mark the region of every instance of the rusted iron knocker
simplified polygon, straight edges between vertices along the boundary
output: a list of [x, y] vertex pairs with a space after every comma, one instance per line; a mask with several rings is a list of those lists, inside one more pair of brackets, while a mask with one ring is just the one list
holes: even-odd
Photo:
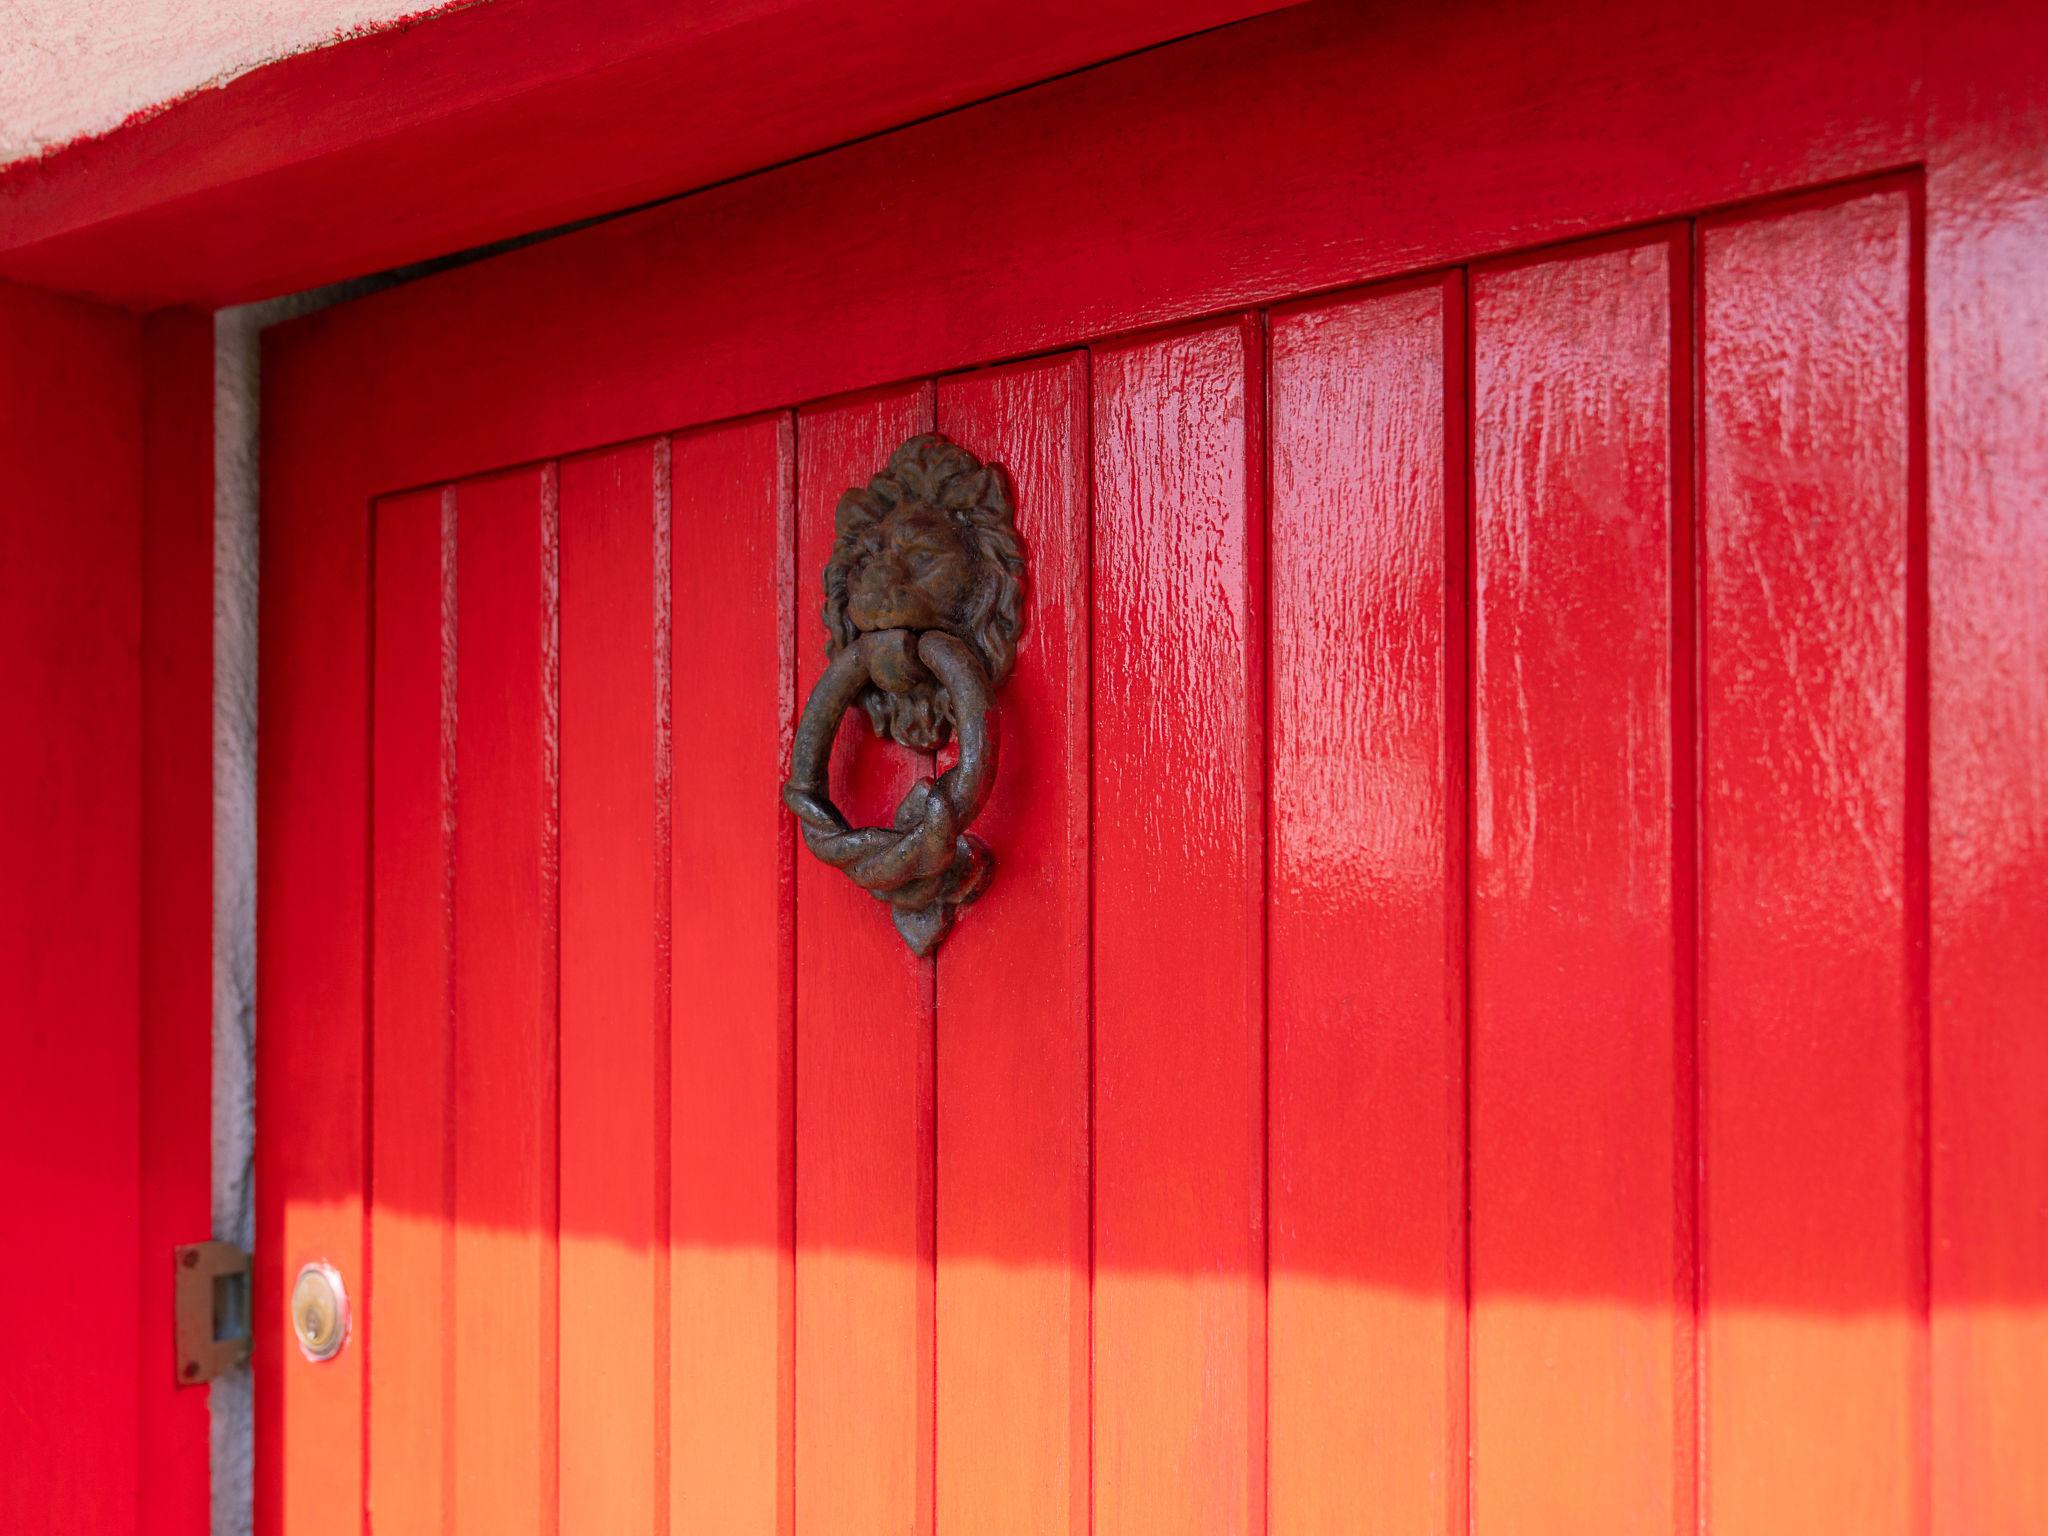
[[[993, 787], [998, 750], [990, 697], [1011, 669], [1022, 624], [1023, 558], [1001, 472], [936, 434], [906, 441], [868, 486], [847, 491], [836, 507], [834, 550], [824, 573], [828, 663], [799, 720], [783, 802], [799, 818], [807, 848], [890, 906], [897, 930], [919, 957], [932, 953], [959, 911], [985, 889], [993, 866], [990, 851], [968, 829]], [[889, 828], [851, 826], [829, 797], [828, 764], [838, 726], [853, 703], [861, 702], [878, 734], [919, 752], [934, 752], [952, 734], [959, 740], [959, 761], [936, 780], [922, 777], [902, 799]]]

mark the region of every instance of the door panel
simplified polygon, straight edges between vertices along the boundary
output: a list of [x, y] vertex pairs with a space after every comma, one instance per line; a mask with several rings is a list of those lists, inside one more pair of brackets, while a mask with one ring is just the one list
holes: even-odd
[[[358, 1340], [330, 1367], [267, 1351], [266, 1530], [312, 1532], [372, 1529], [1198, 1533], [2033, 1530], [2033, 1484], [1958, 1436], [2030, 1426], [2037, 1310], [2023, 1221], [1971, 1181], [2032, 1154], [1964, 1133], [2024, 1010], [1928, 991], [1928, 908], [1993, 897], [1929, 887], [1929, 695], [1958, 713], [1976, 641], [1960, 597], [1928, 603], [1923, 465], [1948, 464], [1957, 506], [2011, 502], [2012, 451], [1983, 482], [1935, 450], [1921, 405], [1923, 176], [1899, 121], [1798, 159], [1802, 117], [1743, 118], [1755, 162], [1706, 137], [1678, 171], [1583, 100], [1565, 142], [1587, 181], [1530, 180], [1524, 150], [1495, 133], [1493, 181], [1454, 142], [1439, 191], [1387, 207], [1346, 191], [1359, 141], [1331, 96], [1340, 58], [1438, 24], [1313, 8], [1263, 25], [1263, 66], [1206, 41], [1127, 78], [1260, 85], [1269, 108], [1215, 195], [1168, 176], [1197, 236], [1159, 243], [1158, 134], [1100, 142], [1113, 200], [1061, 199], [1145, 247], [1081, 270], [1048, 225], [1003, 226], [1030, 272], [1007, 284], [972, 240], [905, 254], [857, 295], [876, 220], [968, 162], [999, 180], [987, 211], [1036, 207], [1010, 131], [1028, 119], [1055, 149], [1080, 131], [1041, 103], [1002, 104], [785, 173], [790, 226], [749, 186], [443, 279], [449, 320], [404, 291], [308, 325], [280, 350], [267, 745], [266, 1091], [298, 1141], [265, 1153], [276, 1266], [330, 1256], [364, 1281]], [[802, 851], [776, 801], [798, 703], [823, 666], [817, 588], [838, 495], [932, 425], [1010, 469], [1031, 564], [1025, 648], [1001, 698], [1005, 762], [985, 822], [998, 874], [931, 963], [910, 959], [879, 906]], [[834, 752], [834, 790], [857, 819], [882, 822], [927, 763], [875, 744], [857, 717]], [[495, 379], [441, 436], [370, 386]], [[1248, 188], [1284, 117], [1320, 191], [1293, 203]], [[1839, 82], [1838, 52], [1806, 38], [1773, 57]], [[735, 304], [747, 261], [782, 285], [788, 307]], [[1531, 230], [1608, 233], [1498, 258]], [[1975, 432], [1951, 361], [1947, 434]], [[317, 1050], [368, 1017], [361, 1061]], [[1052, 94], [1113, 117], [1100, 80]], [[1491, 33], [1486, 78], [1519, 78]], [[1881, 25], [1855, 43], [1898, 65]]]
[[1907, 619], [1920, 564], [1912, 487], [1914, 191], [1899, 187], [1792, 211], [1709, 223], [1702, 229], [1703, 1001], [1703, 1167], [1707, 1510], [1717, 1531], [1908, 1532], [1926, 1492], [1925, 1287], [1924, 705], [1908, 683], [1922, 665]]
[[1030, 555], [1030, 623], [1000, 698], [1001, 770], [976, 832], [1003, 849], [1000, 877], [973, 910], [999, 920], [963, 922], [947, 937], [936, 966], [937, 1015], [945, 1022], [937, 1048], [936, 1436], [938, 1526], [1002, 1536], [1080, 1536], [1089, 1529], [1090, 1231], [1089, 363], [1085, 354], [1074, 353], [941, 380], [936, 401], [939, 429], [985, 461], [1006, 465], [1013, 480], [1018, 530]]
[[1271, 694], [1269, 935], [1269, 1352], [1271, 1512], [1275, 1531], [1464, 1531], [1466, 1448], [1464, 1065], [1465, 301], [1462, 275], [1277, 311], [1271, 325]]
[[1689, 1036], [1677, 975], [1688, 942], [1674, 926], [1675, 844], [1690, 841], [1689, 807], [1675, 772], [1673, 564], [1685, 334], [1685, 233], [1477, 271], [1473, 277], [1473, 551], [1470, 1144], [1474, 1517], [1481, 1526], [1533, 1531], [1669, 1532], [1689, 1516], [1691, 1216], [1679, 1171], [1690, 1161]]
[[374, 708], [376, 713], [371, 789], [375, 909], [372, 932], [370, 1248], [377, 1268], [366, 1324], [379, 1345], [367, 1371], [370, 1397], [368, 1503], [377, 1530], [441, 1530], [449, 1504], [452, 1453], [454, 1198], [452, 1133], [454, 897], [451, 834], [455, 809], [456, 593], [456, 491], [453, 487], [384, 499], [375, 510]]
[[668, 1165], [667, 787], [660, 762], [670, 742], [657, 722], [668, 691], [668, 590], [655, 551], [666, 551], [668, 445], [643, 443], [564, 462], [559, 475], [560, 779], [560, 1379], [561, 1529], [566, 1535], [652, 1528], [667, 1467], [666, 1438], [657, 1422], [666, 1402], [668, 1313], [662, 1294]]
[[457, 1529], [522, 1535], [553, 1529], [557, 1465], [558, 1199], [558, 906], [557, 471], [552, 465], [466, 483], [457, 489], [454, 873], [454, 1004], [452, 1088], [454, 1207], [452, 1498]]
[[[1704, 1502], [1712, 1530], [1865, 1530], [1908, 1519], [1923, 1436], [1907, 1408], [1921, 1292], [1905, 839], [1909, 186], [1737, 215], [843, 400], [387, 499], [378, 505], [373, 1202], [371, 1508], [389, 1528], [575, 1529], [930, 1530], [935, 1521], [1128, 1532], [1333, 1531], [1402, 1514], [1414, 1529], [1674, 1530]], [[1034, 561], [1028, 637], [1006, 704], [1012, 745], [986, 830], [1011, 857], [934, 964], [912, 959], [872, 899], [794, 846], [772, 802], [797, 698], [823, 667], [807, 589], [829, 554], [837, 495], [934, 423], [1009, 467]], [[835, 784], [855, 819], [882, 823], [926, 763], [853, 727], [835, 747]], [[1800, 1439], [1827, 1382], [1854, 1399], [1823, 1456]], [[1687, 494], [1706, 487], [1697, 572]], [[1692, 702], [1695, 591], [1704, 696]], [[1705, 390], [1693, 448], [1692, 351]]]
[[1235, 321], [1099, 350], [1094, 357], [1095, 1277], [1094, 1499], [1096, 1530], [1110, 1534], [1254, 1530], [1264, 1504], [1263, 790], [1262, 331], [1256, 319]]
[[654, 761], [668, 772], [670, 1092], [669, 1365], [663, 1382], [669, 1414], [669, 1530], [715, 1529], [739, 1536], [787, 1536], [792, 1524], [793, 1477], [794, 839], [786, 812], [757, 786], [780, 781], [794, 723], [794, 425], [787, 413], [678, 435], [669, 444], [668, 513], [655, 549], [656, 571], [668, 570], [667, 632], [674, 655]]
[[[912, 957], [877, 902], [835, 870], [804, 853], [796, 862], [796, 1246], [796, 1528], [929, 1535], [933, 1511], [934, 1235], [934, 992], [931, 966]], [[797, 569], [817, 574], [829, 560], [835, 503], [844, 488], [865, 483], [903, 439], [933, 429], [933, 386], [921, 384], [802, 411], [797, 420]], [[889, 826], [899, 799], [932, 763], [901, 750], [858, 750], [865, 732], [856, 723], [842, 731], [832, 757], [836, 801], [853, 824]], [[797, 687], [806, 697], [825, 666], [822, 628], [808, 599], [797, 608]], [[798, 590], [816, 594], [815, 576]], [[772, 798], [779, 775], [761, 790]]]

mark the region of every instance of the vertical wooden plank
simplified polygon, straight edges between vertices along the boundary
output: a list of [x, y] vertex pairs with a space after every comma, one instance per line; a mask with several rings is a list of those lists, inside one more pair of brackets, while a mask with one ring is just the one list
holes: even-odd
[[1932, 1427], [1933, 1529], [1940, 1536], [2017, 1536], [2048, 1529], [2048, 1459], [2036, 1451], [2048, 1413], [2048, 946], [2048, 550], [2048, 296], [2048, 29], [2041, 14], [1997, 0], [1945, 7], [1930, 37], [1926, 288], [1930, 742]]
[[1094, 358], [1096, 1216], [1094, 1497], [1102, 1536], [1261, 1531], [1265, 1526], [1264, 1453], [1263, 751], [1261, 340], [1258, 322], [1245, 319], [1105, 348]]
[[667, 445], [644, 442], [568, 461], [560, 469], [561, 778], [560, 1047], [560, 1457], [562, 1530], [572, 1536], [657, 1530], [657, 1484], [668, 1449], [656, 1422], [665, 1409], [668, 1379], [666, 1268], [669, 1020], [662, 924], [670, 882], [662, 840], [668, 808], [657, 700], [666, 701], [666, 585], [656, 583], [666, 512]]
[[1690, 1466], [1691, 1163], [1682, 1141], [1693, 1084], [1681, 1069], [1674, 909], [1673, 595], [1674, 453], [1674, 300], [1684, 303], [1682, 236], [1667, 235], [1475, 272], [1472, 278], [1474, 710], [1471, 935], [1471, 1208], [1473, 1519], [1478, 1530], [1669, 1533], [1689, 1525], [1679, 1497]]
[[794, 716], [795, 443], [792, 418], [780, 415], [679, 436], [672, 442], [672, 615], [682, 665], [673, 670], [673, 715], [682, 735], [673, 763], [672, 1201], [670, 1529], [747, 1536], [791, 1536], [793, 1495], [794, 839], [787, 811], [765, 790], [785, 774]]
[[1718, 1536], [1768, 1532], [1885, 1536], [1922, 1529], [1926, 1449], [1919, 1425], [1924, 1347], [1923, 1044], [1913, 981], [1909, 785], [1909, 315], [1913, 236], [1909, 192], [1893, 190], [1703, 227], [1703, 1074], [1706, 1519]]
[[140, 1001], [140, 1219], [139, 1486], [148, 1491], [137, 1514], [140, 1536], [204, 1536], [210, 1525], [208, 1393], [177, 1386], [172, 1309], [164, 1303], [172, 1247], [211, 1232], [211, 1046], [213, 573], [213, 328], [210, 314], [162, 311], [143, 322], [143, 428]]
[[999, 871], [988, 892], [962, 920], [938, 955], [937, 1503], [939, 1527], [1013, 1536], [1084, 1535], [1088, 1528], [1089, 1325], [1088, 738], [1088, 358], [1077, 353], [946, 380], [938, 390], [939, 429], [986, 461], [1007, 467], [1029, 566], [1026, 624], [1014, 671], [999, 695], [1000, 768], [995, 789], [975, 828], [993, 848]]
[[450, 1396], [448, 1287], [454, 1255], [450, 1105], [454, 942], [450, 832], [455, 818], [455, 491], [451, 488], [385, 499], [376, 506], [372, 751], [372, 1125], [369, 1231], [373, 1272], [365, 1307], [370, 1326], [367, 1498], [373, 1530], [383, 1536], [445, 1529]]
[[1410, 287], [1276, 311], [1271, 330], [1272, 719], [1270, 980], [1271, 1508], [1275, 1536], [1333, 1536], [1375, 1527], [1431, 1534], [1465, 1529], [1465, 1413], [1463, 881], [1463, 604], [1448, 579], [1463, 568], [1464, 287], [1453, 275]]
[[[0, 282], [0, 461], [8, 466], [7, 556], [0, 567], [0, 712], [9, 740], [0, 757], [0, 1018], [0, 1135], [0, 1241], [23, 1260], [0, 1275], [0, 1530], [134, 1530], [142, 1498], [137, 1463], [139, 1128], [138, 1017], [142, 691], [138, 657], [144, 597], [141, 326], [130, 315]], [[169, 1258], [141, 1271], [159, 1287], [169, 1285]], [[150, 1362], [166, 1374], [173, 1368], [168, 1350]]]
[[557, 968], [556, 473], [552, 466], [466, 483], [458, 489], [457, 814], [455, 825], [455, 1284], [454, 1527], [471, 1536], [521, 1536], [555, 1529], [556, 1500], [557, 1180]]
[[[933, 1506], [933, 986], [931, 966], [912, 957], [880, 903], [807, 853], [797, 861], [796, 1241], [796, 1527], [856, 1536], [928, 1536]], [[832, 542], [834, 506], [845, 488], [865, 483], [904, 439], [933, 426], [932, 389], [918, 385], [805, 410], [798, 419], [798, 698], [805, 697], [824, 667], [824, 633], [814, 606]], [[857, 710], [844, 722], [833, 758], [834, 800], [854, 824], [889, 825], [899, 798], [929, 767], [927, 760], [875, 740]]]
[[291, 410], [265, 410], [257, 789], [257, 847], [256, 1090], [267, 1124], [291, 1130], [256, 1137], [254, 1292], [255, 1526], [269, 1536], [359, 1536], [364, 1504], [364, 1361], [373, 1347], [361, 1309], [343, 1354], [318, 1366], [304, 1360], [293, 1340], [287, 1304], [294, 1275], [309, 1260], [329, 1262], [362, 1291], [366, 1217], [370, 916], [371, 503], [348, 492], [349, 440], [333, 428], [356, 404], [335, 379], [317, 369], [298, 374], [266, 350], [266, 403], [290, 398]]

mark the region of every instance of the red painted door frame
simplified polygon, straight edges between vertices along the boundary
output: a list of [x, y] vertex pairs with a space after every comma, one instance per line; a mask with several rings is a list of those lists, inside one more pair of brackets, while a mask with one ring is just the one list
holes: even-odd
[[[362, 1032], [367, 921], [368, 517], [379, 495], [847, 392], [1537, 247], [1600, 230], [1639, 231], [1620, 246], [1666, 252], [1640, 292], [1682, 310], [1705, 293], [1681, 280], [1689, 262], [1770, 263], [1718, 209], [1797, 192], [1816, 210], [1881, 193], [1871, 246], [1910, 262], [1920, 300], [1901, 313], [1923, 381], [1898, 393], [1928, 448], [1910, 467], [1917, 543], [1897, 555], [1926, 578], [1907, 620], [1924, 628], [1904, 751], [1928, 790], [1926, 818], [1899, 834], [1927, 852], [1908, 902], [1914, 1012], [1887, 1027], [1920, 1044], [1925, 1251], [1903, 1261], [1928, 1294], [1917, 1344], [1916, 1531], [2028, 1530], [2048, 1514], [2048, 1492], [2014, 1473], [1994, 1427], [2043, 1404], [2040, 1326], [1994, 1304], [2031, 1295], [2048, 1255], [2037, 1215], [2048, 1172], [2033, 1125], [2048, 1066], [2034, 1029], [2048, 914], [2042, 903], [2036, 754], [2048, 717], [2030, 668], [2043, 637], [2039, 378], [2048, 366], [2048, 323], [2029, 284], [2048, 236], [2041, 23], [2004, 4], [1963, 11], [1899, 6], [1579, 7], [1570, 26], [1509, 9], [1375, 15], [1318, 5], [1116, 64], [315, 317], [276, 336], [269, 366], [263, 810], [265, 1090], [298, 1135], [264, 1143], [262, 1294], [274, 1298], [301, 1255], [363, 1259], [366, 1078], [327, 1047]], [[303, 1531], [360, 1505], [361, 1357], [313, 1372], [289, 1353], [274, 1317], [261, 1346], [266, 1528]], [[944, 211], [963, 200], [998, 238], [945, 243], [911, 263], [871, 214], [878, 202]], [[304, 1467], [286, 1457], [285, 1424], [345, 1453]], [[1747, 367], [1740, 329], [1709, 310], [1705, 343]], [[1514, 303], [1517, 266], [1486, 266], [1483, 302]], [[1658, 234], [1662, 220], [1698, 220], [1693, 251]], [[1971, 874], [1987, 847], [2002, 856], [1995, 890]], [[1520, 961], [1507, 950], [1473, 958], [1507, 976]], [[1743, 1139], [1741, 1114], [1697, 1133]], [[1225, 349], [1234, 326], [1195, 333]], [[1753, 601], [1738, 584], [1709, 601]]]
[[442, 3], [376, 32], [293, 57], [170, 103], [114, 131], [0, 168], [0, 277], [136, 309], [237, 304], [416, 262], [666, 198], [1277, 7], [1285, 0], [1040, 0], [1018, 5], [962, 5], [953, 0], [723, 0], [680, 6], [661, 0], [494, 0], [488, 5]]
[[205, 316], [179, 310], [146, 318], [0, 282], [0, 461], [10, 466], [8, 575], [0, 580], [0, 645], [8, 659], [0, 689], [10, 736], [0, 777], [0, 839], [8, 849], [0, 911], [0, 1162], [8, 1190], [0, 1232], [10, 1251], [39, 1256], [0, 1273], [0, 1528], [104, 1530], [200, 1536], [208, 1520], [208, 1395], [176, 1386], [171, 1304], [172, 1248], [211, 1232], [212, 594], [212, 334]]

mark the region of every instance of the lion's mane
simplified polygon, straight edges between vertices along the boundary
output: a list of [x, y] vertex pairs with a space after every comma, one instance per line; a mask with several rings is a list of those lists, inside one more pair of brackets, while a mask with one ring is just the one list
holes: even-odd
[[[937, 434], [925, 434], [906, 441], [866, 487], [848, 490], [836, 504], [834, 548], [825, 570], [823, 618], [828, 631], [828, 658], [854, 642], [859, 632], [848, 616], [849, 584], [869, 556], [871, 534], [891, 509], [906, 502], [924, 502], [945, 512], [962, 530], [975, 567], [971, 595], [957, 625], [947, 626], [972, 648], [994, 689], [1012, 669], [1023, 621], [1023, 556], [1001, 468], [981, 465], [971, 454]], [[869, 684], [858, 698], [878, 734], [918, 751], [931, 751], [943, 744], [955, 723], [950, 693], [933, 678], [907, 692], [893, 695]]]

